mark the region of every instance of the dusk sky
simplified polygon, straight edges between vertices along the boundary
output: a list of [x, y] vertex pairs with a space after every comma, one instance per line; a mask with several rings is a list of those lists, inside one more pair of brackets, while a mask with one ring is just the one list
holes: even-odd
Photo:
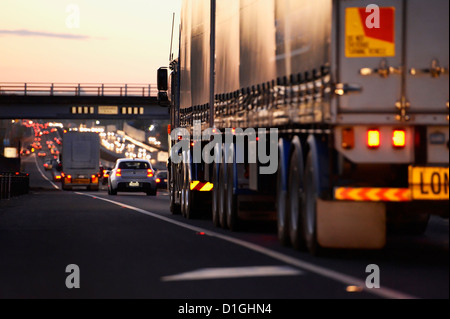
[[178, 34], [181, 0], [127, 0], [0, 0], [0, 82], [103, 83], [155, 83], [157, 68], [168, 65], [173, 12], [176, 16], [174, 41], [176, 50], [178, 46]]

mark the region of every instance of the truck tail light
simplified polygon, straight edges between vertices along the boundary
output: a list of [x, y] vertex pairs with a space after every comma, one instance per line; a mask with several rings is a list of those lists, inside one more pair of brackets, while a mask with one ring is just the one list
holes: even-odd
[[97, 183], [98, 181], [98, 176], [96, 175], [92, 175], [91, 178], [91, 183]]
[[406, 144], [406, 134], [405, 130], [394, 130], [393, 133], [392, 139], [393, 147], [396, 148], [405, 148]]
[[354, 129], [352, 128], [346, 128], [342, 129], [342, 147], [345, 149], [349, 150], [354, 148], [355, 146], [355, 138]]
[[153, 177], [154, 175], [152, 169], [148, 169], [148, 172], [147, 177]]
[[116, 173], [116, 177], [121, 177], [122, 175], [121, 169], [117, 169]]
[[367, 136], [367, 146], [372, 149], [377, 149], [380, 147], [381, 143], [380, 130], [376, 129], [371, 129], [373, 130], [369, 130]]

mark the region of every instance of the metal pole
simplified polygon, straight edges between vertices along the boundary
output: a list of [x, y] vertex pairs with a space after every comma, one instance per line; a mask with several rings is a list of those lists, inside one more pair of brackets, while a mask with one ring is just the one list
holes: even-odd
[[215, 44], [216, 22], [216, 0], [211, 0], [211, 7], [210, 38], [210, 86], [209, 113], [210, 111], [209, 122], [210, 128], [214, 128], [215, 94], [215, 49], [216, 45]]

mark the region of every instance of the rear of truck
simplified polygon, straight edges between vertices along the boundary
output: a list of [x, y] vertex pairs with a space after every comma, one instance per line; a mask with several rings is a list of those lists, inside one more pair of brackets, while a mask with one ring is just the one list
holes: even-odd
[[332, 58], [336, 80], [334, 107], [334, 145], [339, 155], [339, 182], [334, 185], [334, 197], [335, 201], [360, 202], [381, 202], [386, 204], [388, 225], [414, 233], [424, 233], [431, 213], [448, 217], [449, 179], [449, 2], [441, 0], [423, 1], [418, 0], [376, 1], [377, 8], [366, 1], [349, 0], [335, 2], [334, 17], [336, 24], [334, 35], [336, 47]]
[[100, 152], [100, 141], [99, 134], [87, 132], [68, 132], [64, 134], [63, 141], [63, 148], [62, 161], [63, 165], [62, 186], [64, 190], [71, 190], [75, 187], [84, 187], [95, 192], [99, 190], [99, 174]]
[[[182, 127], [192, 134], [194, 123], [200, 123], [203, 131], [213, 123], [216, 129], [276, 128], [278, 132], [278, 170], [272, 175], [259, 175], [260, 163], [237, 163], [236, 156], [231, 163], [193, 164], [191, 156], [196, 141], [189, 139], [190, 148], [181, 164], [173, 165], [169, 162], [171, 198], [171, 207], [189, 217], [198, 207], [192, 200], [197, 182], [206, 185], [212, 198], [212, 217], [215, 225], [234, 229], [248, 209], [255, 217], [264, 213], [277, 219], [280, 242], [316, 253], [322, 248], [379, 249], [386, 245], [387, 224], [415, 233], [423, 233], [426, 229], [430, 214], [448, 216], [449, 118], [449, 36], [448, 1], [394, 0], [367, 1], [363, 0], [216, 0], [216, 13], [210, 17], [210, 0], [192, 2], [186, 0], [183, 4], [180, 57], [173, 65], [172, 128]], [[218, 155], [224, 163], [229, 154], [248, 154], [249, 144], [239, 149], [234, 145], [223, 145]], [[180, 136], [171, 143], [187, 142], [185, 137]], [[211, 33], [215, 39], [215, 47], [210, 46]], [[213, 48], [214, 64], [210, 63]], [[210, 104], [213, 92], [214, 105]]]

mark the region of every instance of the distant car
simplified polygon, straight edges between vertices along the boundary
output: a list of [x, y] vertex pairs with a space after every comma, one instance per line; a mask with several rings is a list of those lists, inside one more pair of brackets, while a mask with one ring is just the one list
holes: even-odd
[[44, 152], [39, 152], [38, 155], [38, 157], [45, 157], [48, 155]]
[[52, 161], [48, 161], [44, 163], [44, 166], [45, 170], [52, 170], [53, 168], [53, 163]]
[[168, 172], [166, 171], [158, 171], [156, 175], [155, 180], [157, 184], [157, 188], [160, 189], [167, 189]]
[[31, 151], [27, 149], [26, 150], [22, 150], [20, 154], [22, 155], [20, 156], [26, 156], [31, 154]]
[[146, 160], [141, 160], [119, 159], [111, 173], [108, 180], [108, 195], [117, 195], [118, 192], [144, 192], [149, 196], [156, 196], [157, 192], [157, 187], [153, 170], [150, 162]]
[[103, 170], [101, 176], [102, 185], [107, 185], [108, 183], [109, 177], [112, 170], [112, 168], [106, 168], [104, 169]]

